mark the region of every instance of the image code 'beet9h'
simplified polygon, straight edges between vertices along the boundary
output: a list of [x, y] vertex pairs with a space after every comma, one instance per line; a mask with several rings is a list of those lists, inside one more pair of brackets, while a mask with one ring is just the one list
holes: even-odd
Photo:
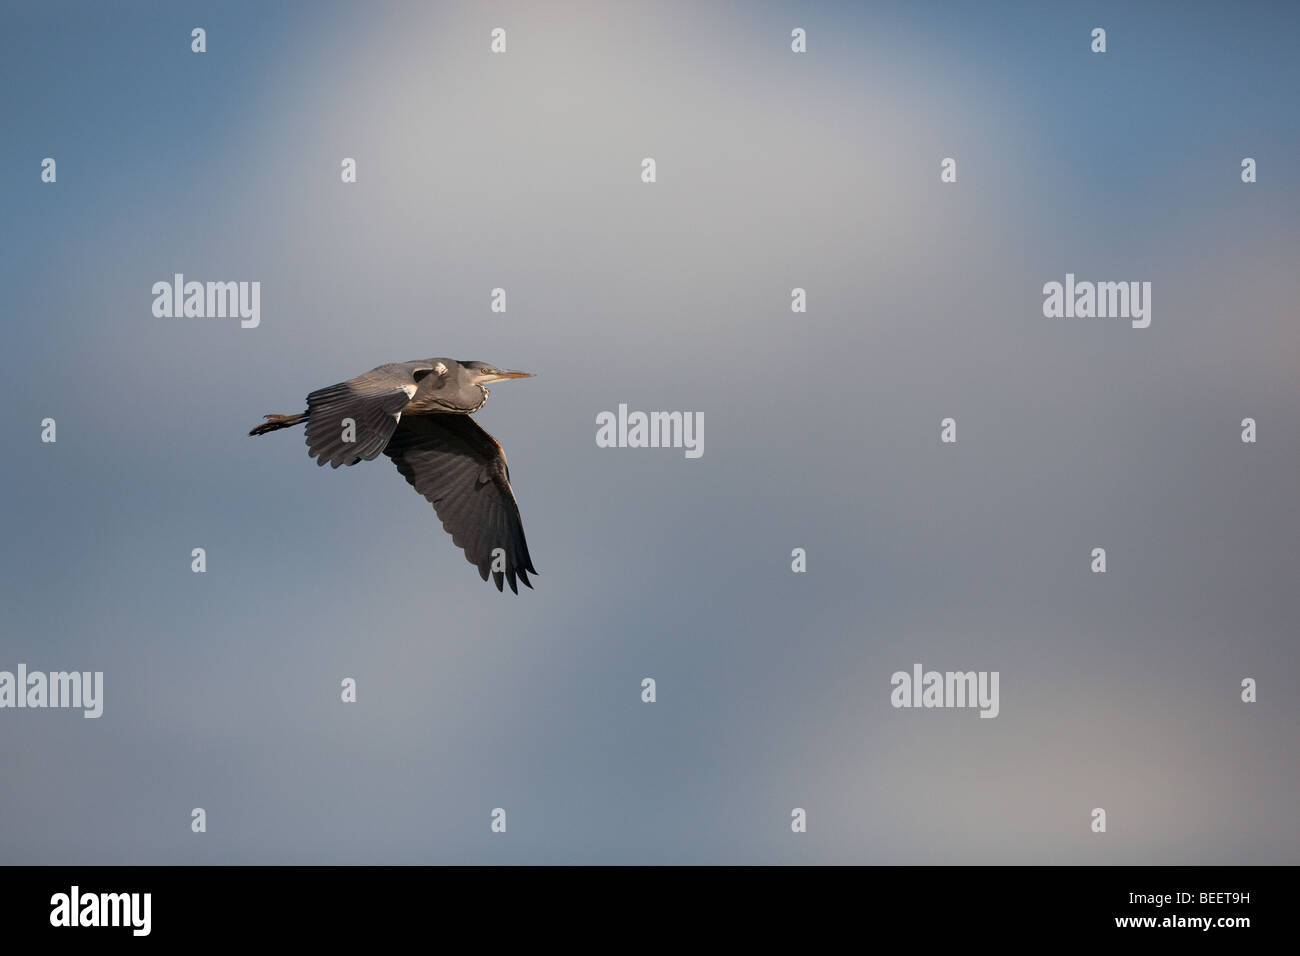
[[537, 573], [531, 561], [503, 449], [497, 441], [468, 416], [482, 408], [490, 394], [486, 383], [530, 377], [531, 373], [499, 369], [482, 362], [435, 358], [379, 366], [350, 380], [311, 392], [307, 398], [308, 409], [296, 415], [266, 415], [267, 421], [248, 432], [257, 436], [306, 422], [307, 449], [318, 465], [353, 465], [385, 453], [411, 485], [433, 505], [445, 529], [486, 581], [491, 573], [499, 592], [506, 581], [517, 595], [517, 580], [532, 588], [528, 575]]

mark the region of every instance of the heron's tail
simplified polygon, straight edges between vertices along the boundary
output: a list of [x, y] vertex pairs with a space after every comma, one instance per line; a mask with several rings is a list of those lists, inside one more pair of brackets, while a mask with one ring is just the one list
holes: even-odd
[[265, 415], [267, 421], [255, 427], [249, 432], [250, 436], [265, 434], [276, 430], [293, 426], [299, 424], [305, 420], [308, 414], [306, 411], [300, 414], [287, 416], [281, 415]]

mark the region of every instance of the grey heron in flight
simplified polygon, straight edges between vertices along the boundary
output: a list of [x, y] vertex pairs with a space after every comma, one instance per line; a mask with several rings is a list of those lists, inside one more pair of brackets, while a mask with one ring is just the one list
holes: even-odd
[[517, 579], [531, 589], [527, 574], [534, 573], [502, 446], [470, 418], [489, 398], [488, 382], [531, 377], [530, 373], [498, 369], [483, 362], [436, 358], [380, 366], [353, 379], [312, 392], [307, 398], [308, 410], [296, 415], [270, 415], [248, 434], [259, 435], [306, 422], [306, 442], [310, 456], [335, 468], [376, 458], [381, 452], [392, 459], [401, 475], [433, 505], [445, 529], [486, 581], [490, 572], [499, 591], [503, 590], [503, 578], [517, 595]]

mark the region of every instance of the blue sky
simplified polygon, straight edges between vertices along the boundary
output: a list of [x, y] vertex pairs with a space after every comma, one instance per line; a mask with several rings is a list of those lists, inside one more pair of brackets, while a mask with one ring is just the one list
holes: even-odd
[[[1295, 863], [1299, 660], [1295, 639], [1298, 297], [1296, 7], [1284, 4], [379, 4], [4, 4], [0, 35], [4, 440], [15, 453], [7, 475], [0, 668], [104, 670], [105, 713], [0, 711], [0, 861], [19, 863], [759, 863]], [[386, 459], [339, 471], [313, 467], [296, 432], [247, 438], [264, 413], [301, 411], [306, 393], [381, 364], [441, 354], [530, 370], [537, 378], [498, 385], [477, 420], [504, 444], [537, 568], [537, 590], [515, 598], [485, 586]], [[1000, 671], [1000, 716], [891, 709], [889, 676], [913, 666]], [[1044, 319], [1041, 287], [1065, 277], [1153, 282], [1153, 325]], [[191, 279], [261, 281], [262, 323], [153, 317], [151, 286], [179, 271]], [[596, 447], [595, 417], [619, 406], [704, 413], [706, 454]], [[958, 419], [958, 445], [937, 442], [944, 416]], [[1259, 703], [1240, 703], [1241, 678], [1260, 680]], [[487, 52], [494, 26], [508, 29], [508, 54]], [[939, 160], [957, 158], [958, 183], [939, 184]], [[1088, 52], [1092, 27], [1108, 29], [1108, 53]], [[1087, 571], [1095, 546], [1108, 548], [1108, 574]], [[1260, 422], [1256, 446], [1238, 440], [1244, 416]], [[358, 183], [338, 181], [343, 156], [358, 159]], [[488, 831], [493, 807], [508, 809], [508, 834]], [[808, 54], [789, 52], [792, 27], [808, 30]], [[1258, 160], [1259, 182], [1240, 183], [1241, 157]], [[357, 704], [339, 702], [340, 679], [358, 680]], [[1087, 829], [1095, 806], [1108, 809], [1107, 835]], [[808, 833], [789, 832], [794, 806], [809, 810]], [[789, 312], [794, 286], [808, 289], [809, 312]], [[792, 548], [808, 550], [808, 574], [790, 573]], [[190, 833], [191, 808], [207, 809], [208, 833]], [[207, 28], [208, 53], [190, 52], [192, 27]], [[492, 288], [507, 288], [508, 312], [488, 311]], [[42, 418], [58, 420], [58, 443], [40, 443]], [[44, 156], [58, 160], [58, 183], [39, 181]], [[653, 187], [638, 180], [644, 156], [659, 164]], [[206, 548], [208, 572], [190, 572], [191, 548]], [[640, 702], [644, 676], [657, 679], [658, 702]]]

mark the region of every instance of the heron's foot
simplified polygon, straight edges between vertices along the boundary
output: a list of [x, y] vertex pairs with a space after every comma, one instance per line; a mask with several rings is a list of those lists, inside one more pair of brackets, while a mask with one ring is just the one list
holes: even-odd
[[251, 430], [249, 435], [259, 435], [299, 424], [306, 418], [306, 412], [295, 415], [268, 414], [264, 416], [265, 421]]

